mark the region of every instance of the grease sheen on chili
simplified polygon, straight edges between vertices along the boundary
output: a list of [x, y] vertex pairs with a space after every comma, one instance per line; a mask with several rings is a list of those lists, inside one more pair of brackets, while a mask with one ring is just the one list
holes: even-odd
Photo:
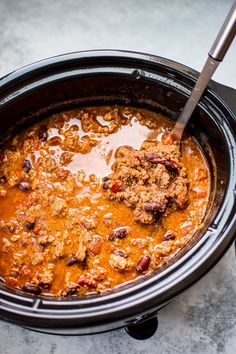
[[160, 115], [146, 110], [129, 107], [104, 106], [81, 108], [56, 114], [47, 119], [32, 126], [13, 138], [0, 154], [0, 277], [9, 285], [37, 295], [43, 293], [59, 296], [65, 296], [69, 294], [81, 294], [109, 289], [168, 263], [189, 241], [201, 227], [209, 198], [210, 178], [207, 163], [199, 147], [191, 137], [185, 137], [181, 155], [179, 155], [168, 134], [172, 123]]

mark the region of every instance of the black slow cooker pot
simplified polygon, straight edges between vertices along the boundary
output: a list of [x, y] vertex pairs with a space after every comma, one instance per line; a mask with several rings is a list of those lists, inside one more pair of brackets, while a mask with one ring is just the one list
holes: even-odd
[[[194, 135], [204, 151], [208, 161], [212, 176], [211, 199], [201, 235], [197, 235], [181, 253], [181, 257], [177, 259], [165, 269], [140, 277], [113, 290], [99, 295], [92, 294], [86, 297], [61, 299], [32, 296], [0, 283], [0, 317], [23, 326], [48, 333], [67, 334], [83, 334], [96, 333], [126, 326], [128, 333], [137, 338], [146, 338], [155, 332], [157, 325], [157, 311], [194, 283], [213, 267], [228, 249], [235, 237], [236, 217], [236, 90], [211, 82], [193, 115], [188, 131]], [[92, 51], [67, 54], [38, 62], [23, 68], [8, 75], [0, 80], [0, 130], [2, 143], [7, 136], [45, 116], [56, 111], [73, 107], [77, 105], [106, 104], [122, 104], [147, 108], [164, 114], [173, 120], [177, 118], [198, 77], [198, 73], [188, 67], [160, 57], [144, 54], [120, 51]]]

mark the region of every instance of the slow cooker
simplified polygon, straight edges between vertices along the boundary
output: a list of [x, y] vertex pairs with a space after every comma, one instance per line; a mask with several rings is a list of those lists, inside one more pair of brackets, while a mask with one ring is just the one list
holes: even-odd
[[[212, 268], [225, 253], [235, 239], [236, 219], [236, 90], [211, 81], [191, 119], [188, 129], [204, 150], [210, 168], [212, 180], [210, 204], [204, 222], [204, 227], [180, 253], [178, 257], [167, 267], [145, 275], [105, 293], [76, 297], [60, 298], [29, 295], [19, 290], [9, 287], [0, 280], [0, 318], [37, 331], [58, 334], [68, 334], [72, 335], [97, 333], [122, 327], [126, 327], [128, 333], [136, 338], [143, 339], [152, 335], [157, 327], [157, 314], [160, 309], [193, 284]], [[146, 108], [163, 114], [173, 120], [177, 118], [199, 75], [196, 71], [183, 65], [161, 57], [146, 54], [123, 51], [86, 51], [67, 54], [44, 60], [22, 68], [0, 79], [0, 121], [1, 145], [11, 135], [49, 114], [79, 105], [119, 104]]]

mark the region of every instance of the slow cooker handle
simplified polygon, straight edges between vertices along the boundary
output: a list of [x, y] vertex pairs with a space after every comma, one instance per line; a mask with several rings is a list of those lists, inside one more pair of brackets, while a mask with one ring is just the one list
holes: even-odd
[[212, 80], [210, 84], [210, 86], [226, 103], [230, 109], [231, 109], [235, 116], [235, 120], [236, 118], [236, 89], [229, 87], [219, 83]]

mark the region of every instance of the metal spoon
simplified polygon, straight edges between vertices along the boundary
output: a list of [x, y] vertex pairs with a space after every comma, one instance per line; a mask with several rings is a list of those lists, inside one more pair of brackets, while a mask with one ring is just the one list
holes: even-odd
[[223, 61], [225, 55], [228, 49], [236, 34], [236, 1], [234, 1], [232, 7], [227, 16], [223, 25], [218, 34], [209, 53], [206, 61], [202, 71], [194, 87], [192, 92], [185, 105], [183, 110], [180, 115], [173, 129], [172, 133], [176, 140], [180, 142], [183, 132], [190, 118], [202, 95], [210, 80], [221, 61]]

